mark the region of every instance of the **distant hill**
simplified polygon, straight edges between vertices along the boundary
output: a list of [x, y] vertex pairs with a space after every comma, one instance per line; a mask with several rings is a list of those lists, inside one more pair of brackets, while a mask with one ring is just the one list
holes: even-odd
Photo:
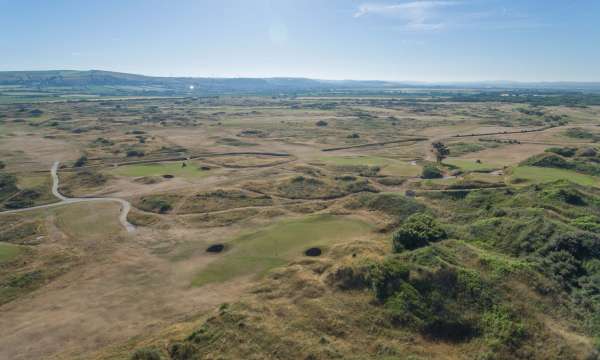
[[505, 81], [434, 83], [375, 81], [345, 80], [320, 80], [316, 79], [284, 77], [272, 78], [206, 78], [184, 77], [161, 77], [97, 70], [80, 71], [74, 70], [50, 70], [46, 71], [0, 71], [0, 85], [16, 85], [28, 87], [80, 87], [103, 86], [158, 86], [170, 89], [188, 89], [192, 86], [201, 89], [219, 91], [286, 91], [295, 90], [300, 91], [334, 89], [358, 89], [431, 88], [452, 89], [461, 88], [486, 89], [552, 89], [575, 90], [600, 90], [600, 82], [552, 82], [526, 83]]
[[319, 90], [331, 88], [383, 88], [397, 86], [395, 83], [379, 81], [326, 81], [302, 78], [203, 78], [181, 77], [158, 77], [97, 70], [82, 71], [68, 70], [51, 70], [47, 71], [18, 71], [0, 72], [0, 85], [15, 85], [29, 87], [81, 87], [104, 86], [158, 86], [173, 90], [190, 89], [190, 85], [197, 89], [202, 89], [211, 91], [271, 91], [308, 90], [312, 89]]

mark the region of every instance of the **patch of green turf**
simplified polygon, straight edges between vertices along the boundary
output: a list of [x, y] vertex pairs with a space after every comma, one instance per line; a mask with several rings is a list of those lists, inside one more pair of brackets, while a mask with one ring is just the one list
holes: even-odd
[[421, 167], [417, 165], [413, 165], [406, 161], [398, 160], [389, 158], [374, 156], [325, 156], [318, 159], [329, 164], [341, 166], [377, 166], [381, 167], [382, 173], [386, 175], [405, 176], [418, 176], [421, 172]]
[[537, 167], [525, 166], [520, 166], [513, 169], [512, 174], [512, 179], [524, 179], [533, 182], [550, 182], [558, 180], [568, 180], [581, 185], [590, 186], [598, 186], [600, 183], [600, 179], [597, 177], [578, 173], [573, 171], [561, 169]]
[[0, 241], [0, 264], [6, 263], [12, 260], [18, 256], [21, 253], [22, 249], [20, 246], [15, 245], [6, 243], [1, 243]]
[[476, 160], [464, 159], [447, 159], [443, 161], [447, 164], [455, 166], [460, 168], [466, 171], [490, 171], [501, 168], [503, 166], [496, 164], [484, 162], [477, 164]]
[[301, 256], [304, 249], [315, 246], [323, 246], [357, 237], [368, 233], [371, 228], [367, 223], [349, 218], [329, 215], [321, 215], [317, 216], [311, 216], [300, 219], [280, 221], [261, 230], [244, 234], [227, 243], [230, 249], [219, 255], [221, 258], [211, 263], [192, 280], [192, 286], [201, 286], [209, 283], [222, 282], [244, 275], [255, 274], [260, 275], [275, 267], [283, 265], [296, 256]]
[[197, 178], [206, 176], [210, 173], [199, 169], [199, 164], [192, 162], [187, 162], [187, 166], [183, 167], [181, 160], [176, 162], [155, 163], [137, 164], [121, 166], [111, 171], [111, 172], [116, 175], [132, 177], [155, 176], [160, 176], [168, 174], [178, 177], [191, 178]]

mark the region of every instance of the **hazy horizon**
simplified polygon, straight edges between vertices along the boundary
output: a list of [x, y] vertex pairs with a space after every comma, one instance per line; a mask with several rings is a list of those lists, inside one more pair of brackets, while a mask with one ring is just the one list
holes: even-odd
[[55, 69], [42, 69], [26, 70], [16, 69], [0, 70], [0, 72], [39, 72], [62, 71], [82, 71], [80, 72], [93, 71], [109, 72], [152, 77], [166, 77], [200, 79], [204, 78], [209, 79], [298, 79], [339, 82], [343, 81], [372, 82], [386, 82], [395, 83], [433, 85], [456, 84], [481, 84], [508, 83], [523, 84], [566, 83], [582, 83], [595, 84], [600, 83], [600, 80], [581, 81], [565, 80], [555, 80], [528, 81], [499, 79], [487, 79], [467, 81], [466, 80], [446, 81], [440, 81], [400, 80], [378, 79], [356, 79], [348, 78], [344, 79], [336, 78], [315, 78], [300, 76], [208, 76], [174, 75], [158, 75], [135, 72], [127, 72], [115, 70], [99, 69], [65, 69], [57, 68]]

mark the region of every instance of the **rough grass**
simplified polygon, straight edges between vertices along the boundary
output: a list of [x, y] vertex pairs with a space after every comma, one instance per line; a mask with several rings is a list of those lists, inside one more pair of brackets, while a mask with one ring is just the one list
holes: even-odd
[[16, 245], [4, 243], [0, 243], [0, 264], [8, 263], [14, 259], [21, 253], [22, 249], [21, 247]]
[[262, 230], [246, 233], [230, 241], [230, 250], [222, 254], [222, 258], [211, 263], [196, 276], [191, 283], [195, 286], [201, 286], [209, 283], [226, 281], [236, 277], [254, 273], [263, 274], [268, 270], [286, 263], [291, 259], [302, 254], [305, 248], [317, 246], [326, 246], [330, 244], [355, 238], [368, 234], [371, 228], [368, 224], [361, 221], [348, 218], [329, 215], [320, 215], [278, 222]]
[[175, 177], [194, 178], [198, 178], [208, 176], [209, 172], [201, 170], [198, 164], [191, 162], [187, 162], [187, 166], [183, 167], [181, 160], [176, 162], [154, 163], [129, 165], [121, 166], [111, 171], [112, 174], [121, 176], [134, 177], [153, 176], [174, 175]]
[[421, 167], [417, 165], [412, 165], [408, 162], [383, 157], [373, 156], [355, 156], [351, 157], [339, 156], [325, 156], [318, 159], [329, 164], [340, 166], [377, 166], [381, 167], [381, 173], [385, 175], [404, 176], [415, 176], [419, 175], [421, 171]]
[[513, 169], [511, 179], [524, 179], [531, 182], [541, 183], [550, 182], [558, 180], [568, 180], [581, 185], [592, 186], [598, 186], [600, 183], [600, 179], [597, 177], [578, 173], [573, 171], [553, 168], [547, 168], [527, 166], [520, 166]]

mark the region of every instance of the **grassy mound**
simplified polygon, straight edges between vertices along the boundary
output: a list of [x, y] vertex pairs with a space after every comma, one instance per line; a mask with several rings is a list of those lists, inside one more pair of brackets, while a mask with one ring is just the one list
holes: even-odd
[[[421, 234], [430, 240], [393, 254], [376, 241], [353, 241], [332, 246], [325, 256], [295, 263], [274, 272], [247, 298], [232, 305], [225, 305], [189, 336], [172, 342], [160, 351], [174, 359], [184, 352], [190, 358], [271, 358], [294, 358], [294, 354], [303, 353], [312, 358], [395, 358], [399, 356], [419, 358], [471, 358], [469, 354], [480, 354], [480, 359], [575, 359], [592, 358], [598, 354], [593, 338], [600, 338], [600, 287], [600, 238], [594, 231], [600, 227], [600, 191], [568, 182], [555, 183], [514, 189], [472, 191], [459, 198], [445, 193], [428, 193], [426, 199], [432, 216], [406, 221], [402, 235]], [[331, 219], [308, 218], [304, 221], [275, 225], [267, 230], [247, 235], [236, 240], [232, 249], [246, 245], [245, 253], [260, 251], [274, 253], [275, 242], [281, 239], [293, 245], [299, 240], [288, 233], [296, 227], [301, 236], [311, 237], [314, 225]], [[352, 206], [405, 217], [412, 209], [424, 207], [410, 199], [391, 195], [371, 194], [357, 198]], [[229, 264], [213, 268], [210, 279], [221, 280], [224, 272], [234, 267]], [[337, 224], [335, 233], [323, 233], [323, 241], [339, 235], [340, 229], [349, 229], [348, 224]], [[239, 262], [239, 268], [247, 268], [251, 262]]]

